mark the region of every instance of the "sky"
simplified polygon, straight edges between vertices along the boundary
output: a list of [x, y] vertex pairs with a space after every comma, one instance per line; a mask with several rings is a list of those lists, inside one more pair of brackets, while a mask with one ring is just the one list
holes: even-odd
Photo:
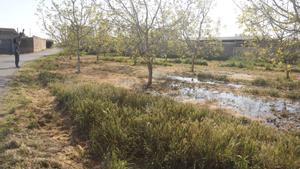
[[[20, 31], [25, 28], [25, 34], [29, 36], [33, 35], [42, 37], [47, 38], [46, 33], [42, 31], [42, 27], [38, 20], [38, 17], [35, 15], [37, 6], [39, 0], [0, 0], [0, 28], [13, 28]], [[212, 19], [216, 21], [220, 20], [221, 24], [219, 36], [224, 37], [234, 36], [243, 32], [239, 28], [239, 24], [237, 23], [237, 19], [239, 12], [238, 8], [234, 5], [233, 0], [216, 0], [216, 4], [211, 12]]]
[[236, 1], [238, 0], [216, 0], [216, 4], [212, 10], [210, 14], [214, 21], [220, 20], [221, 24], [220, 28], [220, 36], [223, 37], [227, 37], [234, 36], [238, 35], [242, 33], [242, 31], [239, 26], [238, 20], [237, 20], [239, 15], [241, 13], [239, 8], [235, 5], [234, 1], [238, 2]]

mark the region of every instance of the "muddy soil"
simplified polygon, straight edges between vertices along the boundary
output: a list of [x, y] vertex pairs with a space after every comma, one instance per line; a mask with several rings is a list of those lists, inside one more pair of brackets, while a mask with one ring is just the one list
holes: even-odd
[[224, 109], [228, 109], [234, 114], [247, 117], [265, 122], [265, 123], [282, 129], [289, 130], [300, 130], [300, 102], [287, 99], [279, 98], [273, 98], [261, 97], [246, 95], [240, 92], [241, 89], [249, 87], [241, 84], [231, 83], [226, 83], [218, 81], [201, 81], [194, 77], [171, 76], [167, 76], [163, 86], [165, 86], [164, 88], [170, 90], [159, 90], [164, 95], [169, 96], [181, 101], [187, 101], [191, 102], [204, 104], [209, 102], [210, 106], [216, 107]]

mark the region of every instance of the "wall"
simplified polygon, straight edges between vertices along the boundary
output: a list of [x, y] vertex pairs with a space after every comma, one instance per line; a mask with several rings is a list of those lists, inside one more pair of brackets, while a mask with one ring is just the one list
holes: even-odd
[[237, 55], [235, 54], [239, 54], [236, 52], [240, 52], [244, 47], [242, 47], [244, 43], [245, 42], [240, 40], [234, 41], [235, 40], [231, 41], [222, 41], [224, 51], [223, 51], [222, 55], [226, 57], [231, 57]]
[[[22, 38], [21, 43], [20, 49], [20, 53], [29, 53], [38, 52], [46, 49], [46, 40], [35, 36], [33, 37]], [[0, 54], [14, 54], [14, 47], [13, 40], [11, 39], [1, 39], [0, 37]]]
[[33, 52], [38, 52], [46, 49], [46, 40], [38, 37], [33, 37], [33, 43], [34, 47], [33, 48]]
[[35, 37], [25, 38], [23, 38], [21, 44], [20, 49], [22, 54], [23, 53], [29, 53], [38, 52], [46, 49], [46, 40], [38, 37], [33, 36]]
[[13, 47], [12, 40], [10, 39], [0, 39], [0, 54], [9, 54], [13, 53]]
[[20, 48], [20, 53], [30, 53], [34, 52], [33, 47], [33, 38], [22, 38]]

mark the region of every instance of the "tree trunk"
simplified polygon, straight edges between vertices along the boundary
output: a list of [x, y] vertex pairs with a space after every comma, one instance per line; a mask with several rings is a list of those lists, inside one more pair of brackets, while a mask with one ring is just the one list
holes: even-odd
[[151, 61], [148, 61], [147, 65], [148, 69], [148, 82], [146, 87], [148, 88], [151, 87], [152, 83], [153, 73], [153, 66]]
[[194, 69], [195, 65], [194, 67], [195, 63], [195, 55], [193, 55], [192, 58], [192, 65], [191, 70], [194, 74]]
[[80, 37], [79, 32], [79, 30], [77, 30], [77, 72], [79, 75], [80, 71], [80, 40], [79, 35]]
[[134, 66], [137, 65], [137, 56], [135, 55], [134, 54], [133, 59], [134, 63], [133, 64]]
[[77, 72], [75, 72], [79, 74], [80, 72], [80, 52], [78, 48], [77, 51]]
[[290, 77], [290, 71], [288, 65], [290, 64], [286, 64], [286, 79], [288, 79], [289, 81]]
[[97, 53], [96, 57], [97, 55], [97, 60], [96, 60], [98, 63], [99, 59], [99, 54]]

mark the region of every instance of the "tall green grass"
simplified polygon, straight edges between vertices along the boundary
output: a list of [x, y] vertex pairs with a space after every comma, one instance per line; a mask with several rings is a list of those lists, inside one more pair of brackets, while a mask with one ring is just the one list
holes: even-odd
[[298, 169], [300, 165], [300, 140], [298, 136], [278, 131], [255, 122], [251, 122], [243, 118], [234, 118], [224, 114], [220, 111], [213, 111], [190, 104], [180, 103], [168, 98], [148, 95], [106, 85], [76, 84], [68, 86], [61, 84], [57, 84], [51, 87], [60, 109], [71, 116], [76, 132], [82, 140], [88, 141], [90, 153], [94, 158], [105, 162], [105, 166], [112, 168], [138, 168], [195, 169], [201, 168], [210, 169], [256, 169], [260, 168], [273, 169]]
[[226, 75], [222, 75], [214, 74], [203, 72], [199, 72], [197, 75], [198, 80], [214, 80], [226, 82], [229, 82], [229, 80], [227, 76]]

